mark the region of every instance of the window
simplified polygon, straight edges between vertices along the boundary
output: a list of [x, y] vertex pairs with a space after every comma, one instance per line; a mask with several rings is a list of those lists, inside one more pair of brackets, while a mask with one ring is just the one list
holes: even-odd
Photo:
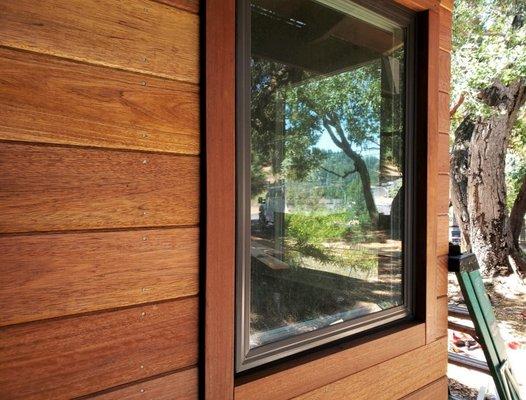
[[411, 16], [394, 6], [377, 10], [346, 0], [241, 0], [238, 5], [237, 184], [237, 290], [236, 367], [238, 372], [339, 339], [412, 317], [411, 252], [411, 196], [413, 184], [411, 178], [412, 131], [411, 118], [412, 82]]

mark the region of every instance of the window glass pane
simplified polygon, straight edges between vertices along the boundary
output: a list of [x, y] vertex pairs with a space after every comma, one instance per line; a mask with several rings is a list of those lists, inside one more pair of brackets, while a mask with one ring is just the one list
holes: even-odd
[[405, 32], [390, 21], [348, 1], [270, 0], [251, 0], [250, 113], [250, 256], [249, 349], [297, 335], [354, 320], [402, 305], [404, 301], [403, 278], [404, 130]]

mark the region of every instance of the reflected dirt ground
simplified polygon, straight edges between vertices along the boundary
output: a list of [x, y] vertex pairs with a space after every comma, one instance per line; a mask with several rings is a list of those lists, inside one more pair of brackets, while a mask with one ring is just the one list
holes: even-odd
[[252, 245], [251, 330], [251, 348], [291, 336], [391, 308], [402, 304], [401, 242], [396, 240], [377, 240], [380, 234], [372, 234], [370, 242], [355, 244], [340, 240], [323, 243], [323, 250], [332, 255], [338, 262], [322, 262], [319, 258], [300, 255], [294, 250], [294, 246], [283, 241], [278, 249], [268, 233], [254, 227], [251, 241]]

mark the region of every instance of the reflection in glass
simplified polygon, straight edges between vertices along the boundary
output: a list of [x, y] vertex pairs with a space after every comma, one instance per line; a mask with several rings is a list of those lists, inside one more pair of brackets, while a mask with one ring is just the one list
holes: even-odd
[[250, 185], [251, 194], [250, 317], [249, 347], [254, 348], [286, 338], [352, 320], [403, 304], [403, 259], [402, 254], [404, 159], [404, 30], [385, 19], [349, 2], [348, 10], [337, 5], [343, 2], [298, 0], [252, 0], [251, 4]]

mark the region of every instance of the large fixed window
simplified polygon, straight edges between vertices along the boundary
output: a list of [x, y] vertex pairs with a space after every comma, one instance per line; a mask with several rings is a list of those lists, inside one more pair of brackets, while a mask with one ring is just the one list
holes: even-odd
[[238, 6], [237, 103], [237, 291], [236, 368], [238, 372], [339, 339], [411, 317], [412, 313], [411, 254], [411, 203], [412, 183], [411, 174], [412, 34], [411, 15], [395, 7], [379, 9], [375, 6], [343, 0], [240, 0]]

